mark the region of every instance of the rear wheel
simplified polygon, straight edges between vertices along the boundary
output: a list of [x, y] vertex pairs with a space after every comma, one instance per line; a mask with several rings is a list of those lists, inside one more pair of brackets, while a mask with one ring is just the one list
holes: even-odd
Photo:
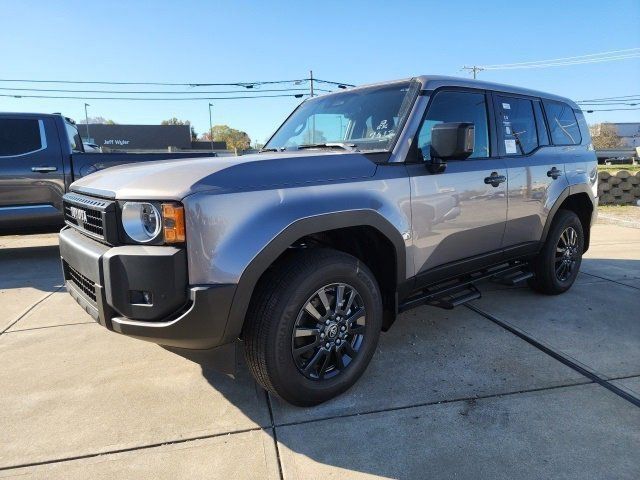
[[356, 258], [341, 252], [325, 249], [311, 249], [296, 252], [266, 276], [258, 287], [249, 309], [244, 334], [246, 360], [253, 375], [264, 388], [294, 405], [309, 406], [323, 402], [343, 392], [353, 385], [365, 370], [375, 350], [382, 324], [381, 294], [373, 274]]
[[579, 271], [584, 247], [584, 234], [581, 222], [574, 212], [567, 210], [560, 210], [556, 215], [542, 250], [532, 263], [532, 267], [535, 277], [528, 283], [534, 290], [547, 294], [557, 294], [565, 292], [573, 285]]

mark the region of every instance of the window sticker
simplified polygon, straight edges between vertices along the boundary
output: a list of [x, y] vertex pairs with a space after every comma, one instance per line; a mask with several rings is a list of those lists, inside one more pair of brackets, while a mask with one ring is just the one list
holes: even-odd
[[505, 132], [507, 135], [511, 135], [512, 134], [511, 129], [511, 127], [509, 126], [505, 126]]
[[502, 103], [502, 106], [504, 110], [510, 110], [510, 108], [511, 108], [509, 103]]
[[504, 141], [506, 154], [516, 154], [517, 152], [516, 141], [513, 139], [508, 139]]

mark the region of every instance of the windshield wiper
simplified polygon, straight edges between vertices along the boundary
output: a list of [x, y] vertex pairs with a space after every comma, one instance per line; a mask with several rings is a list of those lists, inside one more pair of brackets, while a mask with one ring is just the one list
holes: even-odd
[[346, 150], [356, 150], [356, 145], [351, 143], [335, 142], [331, 142], [329, 143], [303, 144], [298, 146], [298, 150], [304, 149], [323, 148], [332, 148]]

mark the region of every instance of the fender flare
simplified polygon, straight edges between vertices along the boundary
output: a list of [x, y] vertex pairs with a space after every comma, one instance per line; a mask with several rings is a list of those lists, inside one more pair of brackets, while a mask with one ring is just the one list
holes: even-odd
[[368, 226], [376, 229], [394, 245], [395, 253], [397, 284], [400, 284], [406, 280], [406, 247], [401, 234], [391, 223], [375, 210], [359, 209], [306, 217], [291, 223], [274, 238], [258, 253], [244, 270], [239, 280], [233, 299], [228, 318], [224, 338], [230, 341], [240, 336], [249, 304], [255, 288], [261, 276], [286, 249], [299, 238], [312, 234], [335, 229], [358, 226]]
[[587, 185], [583, 184], [568, 185], [560, 194], [550, 210], [545, 223], [541, 240], [541, 244], [546, 243], [547, 236], [556, 214], [563, 202], [571, 196], [581, 193], [586, 193], [591, 201], [593, 210], [592, 216], [596, 209], [595, 202], [591, 188]]

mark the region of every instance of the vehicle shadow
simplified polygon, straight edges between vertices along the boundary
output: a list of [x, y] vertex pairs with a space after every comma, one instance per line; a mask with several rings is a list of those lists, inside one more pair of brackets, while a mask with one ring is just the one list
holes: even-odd
[[[474, 400], [455, 401], [460, 399], [569, 384], [581, 379], [566, 377], [568, 370], [534, 349], [524, 349], [518, 338], [505, 338], [501, 330], [460, 307], [450, 312], [430, 307], [422, 307], [401, 316], [391, 330], [383, 335], [371, 365], [357, 385], [340, 397], [317, 407], [306, 409], [290, 406], [277, 399], [268, 399], [265, 392], [254, 383], [242, 356], [242, 344], [238, 345], [235, 378], [220, 373], [214, 362], [208, 362], [206, 356], [182, 356], [200, 365], [203, 378], [233, 405], [258, 424], [265, 418], [247, 398], [247, 391], [263, 402], [274, 419], [282, 462], [291, 469], [291, 455], [298, 455], [306, 466], [339, 468], [356, 472], [393, 478], [406, 478], [407, 474], [427, 471], [434, 456], [443, 455], [455, 464], [457, 452], [470, 450], [470, 455], [477, 455], [477, 446], [471, 437], [451, 438], [442, 431], [448, 420], [453, 420], [452, 429], [477, 429], [474, 434], [482, 436], [494, 429], [505, 429], [499, 424], [500, 416], [493, 418], [495, 412], [483, 413], [490, 421], [485, 427], [464, 423], [478, 419], [469, 411], [477, 408]], [[600, 258], [583, 260], [584, 269], [606, 279], [615, 270], [619, 274], [610, 278], [615, 282], [624, 271], [630, 277], [640, 278], [639, 261]], [[433, 419], [410, 421], [405, 413], [407, 406], [451, 402], [447, 406], [433, 407]], [[389, 436], [399, 441], [390, 450], [382, 440], [365, 440], [371, 429], [390, 429]], [[483, 282], [480, 289], [501, 297], [522, 294], [494, 283]], [[324, 445], [317, 436], [332, 435], [331, 443], [352, 445], [350, 455], [337, 445]], [[549, 298], [523, 287], [531, 301]], [[569, 302], [578, 296], [570, 291], [563, 295]], [[584, 277], [581, 281], [590, 285], [594, 279]], [[608, 283], [595, 279], [599, 289]], [[598, 315], [585, 307], [584, 315]], [[611, 288], [626, 288], [611, 282]], [[360, 415], [368, 412], [379, 412], [366, 417]], [[358, 446], [363, 441], [371, 447]], [[402, 368], [410, 363], [412, 368]]]
[[0, 248], [0, 289], [34, 288], [46, 292], [53, 292], [62, 284], [63, 278], [60, 264], [59, 249], [57, 244], [18, 247]]

